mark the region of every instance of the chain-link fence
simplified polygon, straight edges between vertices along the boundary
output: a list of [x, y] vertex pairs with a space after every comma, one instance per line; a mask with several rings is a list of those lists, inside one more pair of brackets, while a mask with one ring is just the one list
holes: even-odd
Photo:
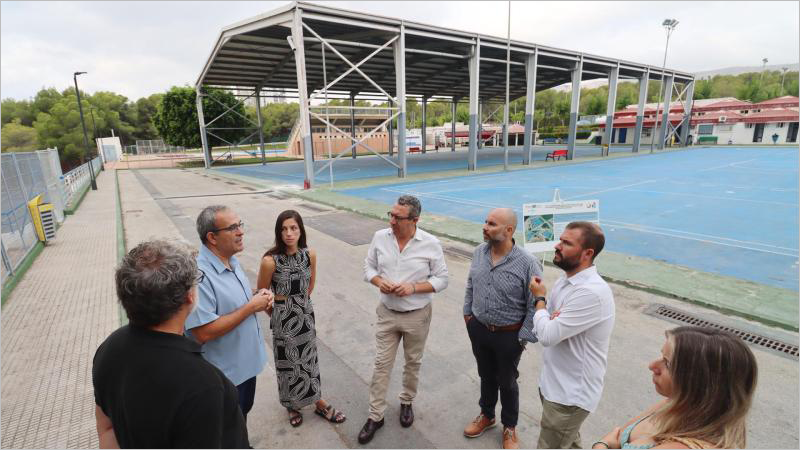
[[[0, 223], [2, 258], [2, 282], [5, 282], [7, 276], [13, 274], [27, 255], [34, 247], [37, 240], [32, 219], [27, 207], [27, 202], [38, 195], [42, 195], [44, 202], [53, 204], [56, 218], [61, 223], [64, 219], [64, 209], [69, 205], [73, 195], [89, 182], [88, 163], [66, 174], [62, 175], [57, 149], [49, 149], [40, 151], [24, 153], [5, 153], [1, 155], [0, 167], [2, 171], [2, 219]], [[93, 165], [96, 173], [100, 171], [100, 158], [95, 158]]]
[[172, 153], [185, 152], [185, 147], [179, 146], [166, 145], [163, 140], [137, 140], [135, 146], [127, 146], [129, 147], [135, 147], [124, 152], [138, 155], [165, 153]]

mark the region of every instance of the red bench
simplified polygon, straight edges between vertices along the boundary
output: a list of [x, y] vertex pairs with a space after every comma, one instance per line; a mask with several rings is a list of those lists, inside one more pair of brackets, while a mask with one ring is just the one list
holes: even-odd
[[546, 157], [545, 161], [552, 159], [554, 162], [556, 159], [556, 157], [559, 161], [562, 156], [566, 158], [568, 157], [568, 152], [565, 148], [561, 150], [556, 150], [552, 152], [547, 154]]

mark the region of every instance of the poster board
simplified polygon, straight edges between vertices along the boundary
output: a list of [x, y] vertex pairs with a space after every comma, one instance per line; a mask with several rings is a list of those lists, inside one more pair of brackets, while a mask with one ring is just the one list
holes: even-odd
[[559, 242], [559, 238], [568, 224], [574, 221], [587, 221], [599, 224], [599, 200], [583, 200], [579, 201], [560, 201], [523, 204], [523, 236], [524, 248], [531, 253], [539, 253], [553, 251], [555, 245]]

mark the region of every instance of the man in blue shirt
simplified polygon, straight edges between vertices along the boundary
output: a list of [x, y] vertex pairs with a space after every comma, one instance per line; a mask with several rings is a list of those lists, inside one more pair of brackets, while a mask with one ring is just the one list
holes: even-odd
[[243, 250], [244, 226], [235, 212], [221, 204], [204, 208], [197, 218], [197, 230], [203, 244], [197, 258], [197, 266], [204, 274], [204, 280], [199, 285], [199, 300], [196, 309], [188, 316], [185, 326], [187, 334], [202, 345], [203, 356], [218, 368], [236, 385], [239, 392], [239, 402], [245, 421], [254, 401], [256, 377], [263, 369], [266, 363], [266, 353], [264, 340], [255, 312], [263, 311], [271, 304], [274, 296], [270, 291], [263, 289], [254, 294], [248, 279], [234, 255]]

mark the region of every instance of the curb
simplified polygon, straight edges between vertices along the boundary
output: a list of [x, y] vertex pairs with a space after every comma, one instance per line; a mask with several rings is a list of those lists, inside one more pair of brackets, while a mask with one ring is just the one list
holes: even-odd
[[65, 208], [64, 215], [73, 215], [76, 211], [82, 202], [87, 193], [90, 188], [90, 184], [87, 184], [81, 191], [78, 195], [77, 199], [71, 204], [69, 208]]
[[[119, 186], [118, 174], [117, 170], [114, 170], [116, 198], [116, 212], [115, 216], [116, 220], [117, 262], [118, 265], [126, 254], [126, 246], [124, 232], [124, 226], [121, 208], [121, 198]], [[125, 326], [128, 322], [127, 316], [120, 302], [118, 304], [118, 310], [120, 321], [120, 326]]]

